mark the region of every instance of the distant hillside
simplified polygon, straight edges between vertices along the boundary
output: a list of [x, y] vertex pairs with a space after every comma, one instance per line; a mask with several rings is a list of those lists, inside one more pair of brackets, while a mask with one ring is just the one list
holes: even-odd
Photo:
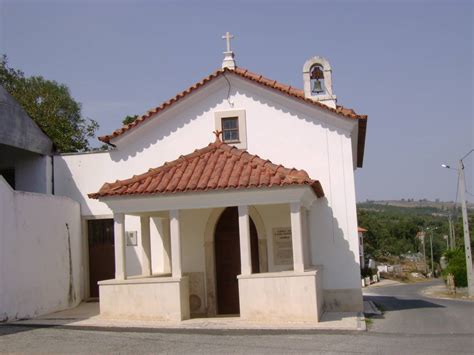
[[[417, 210], [422, 214], [440, 214], [446, 214], [453, 210], [454, 205], [454, 201], [443, 202], [445, 201], [430, 201], [425, 199], [416, 201], [413, 199], [401, 200], [381, 200], [375, 201], [369, 200], [357, 204], [358, 208], [376, 210], [386, 210], [385, 206], [398, 207], [402, 209], [408, 208]], [[467, 206], [469, 210], [474, 210], [474, 203], [468, 203]], [[459, 202], [456, 208], [460, 208]], [[411, 211], [416, 214], [416, 211]], [[401, 210], [398, 212], [402, 212]]]
[[[404, 254], [422, 251], [422, 245], [416, 235], [421, 231], [426, 231], [433, 243], [433, 255], [436, 263], [447, 248], [445, 236], [449, 235], [448, 216], [451, 212], [455, 233], [455, 246], [462, 246], [464, 236], [461, 212], [459, 207], [454, 211], [452, 202], [414, 201], [369, 201], [357, 204], [358, 225], [366, 229], [364, 236], [364, 247], [367, 257], [371, 257], [377, 260], [390, 256], [399, 256]], [[473, 237], [474, 217], [474, 209], [471, 209], [468, 214], [471, 237]]]

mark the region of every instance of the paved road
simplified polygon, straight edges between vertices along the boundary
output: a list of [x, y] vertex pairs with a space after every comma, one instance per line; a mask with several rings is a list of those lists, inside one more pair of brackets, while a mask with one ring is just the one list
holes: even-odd
[[134, 353], [207, 354], [340, 354], [398, 354], [402, 353], [413, 354], [472, 354], [473, 346], [472, 336], [461, 335], [453, 336], [439, 336], [421, 335], [417, 336], [374, 333], [370, 332], [358, 333], [323, 333], [319, 332], [303, 333], [269, 333], [251, 332], [243, 333], [210, 331], [205, 333], [193, 332], [147, 332], [139, 333], [108, 331], [93, 331], [53, 328], [0, 327], [0, 352], [33, 353]]
[[149, 330], [141, 332], [127, 332], [110, 329], [102, 330], [83, 330], [57, 327], [53, 328], [41, 328], [5, 325], [0, 326], [0, 352], [83, 353], [194, 353], [203, 353], [287, 354], [319, 353], [330, 354], [352, 354], [356, 353], [391, 354], [452, 354], [456, 353], [469, 354], [474, 353], [473, 303], [458, 301], [431, 300], [418, 295], [421, 285], [409, 285], [373, 288], [369, 290], [370, 298], [382, 304], [386, 310], [381, 319], [374, 319], [369, 332], [317, 332], [313, 331], [299, 332], [269, 331], [217, 331]]
[[474, 336], [474, 303], [469, 301], [436, 299], [424, 297], [421, 293], [422, 289], [429, 286], [440, 284], [440, 279], [430, 282], [405, 285], [380, 287], [371, 287], [364, 290], [365, 299], [374, 301], [385, 312], [382, 316], [373, 318], [373, 323], [369, 327], [369, 331], [381, 333], [409, 334], [428, 334], [432, 335], [443, 334], [469, 334]]

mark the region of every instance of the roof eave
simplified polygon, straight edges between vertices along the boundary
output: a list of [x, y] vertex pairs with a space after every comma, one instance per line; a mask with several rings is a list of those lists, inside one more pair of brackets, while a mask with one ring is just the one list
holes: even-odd
[[363, 165], [363, 164], [365, 148], [366, 132], [367, 128], [367, 122], [368, 116], [364, 115], [366, 116], [361, 116], [358, 121], [358, 135], [357, 156], [357, 167], [362, 169]]

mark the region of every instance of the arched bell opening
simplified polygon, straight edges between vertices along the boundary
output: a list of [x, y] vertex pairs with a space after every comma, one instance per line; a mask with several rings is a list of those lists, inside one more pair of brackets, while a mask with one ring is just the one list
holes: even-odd
[[312, 95], [318, 95], [325, 94], [326, 92], [324, 73], [324, 70], [322, 65], [318, 64], [311, 66], [310, 72], [311, 92]]

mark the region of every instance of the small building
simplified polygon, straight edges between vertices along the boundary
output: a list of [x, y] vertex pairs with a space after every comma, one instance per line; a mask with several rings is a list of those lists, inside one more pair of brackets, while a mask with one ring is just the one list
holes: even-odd
[[51, 140], [28, 115], [19, 103], [0, 85], [0, 322], [22, 318], [27, 318], [76, 306], [81, 301], [81, 217], [79, 203], [63, 196], [54, 196], [53, 167], [54, 146]]
[[326, 59], [316, 56], [304, 62], [301, 90], [237, 66], [229, 42], [222, 67], [126, 125], [99, 139], [112, 147], [108, 151], [55, 155], [53, 161], [54, 193], [80, 203], [81, 233], [80, 246], [74, 245], [72, 269], [79, 270], [80, 286], [74, 288], [75, 300], [99, 297], [101, 314], [105, 316], [165, 320], [182, 320], [194, 316], [238, 315], [242, 318], [252, 320], [318, 321], [324, 311], [361, 311], [363, 306], [360, 279], [361, 258], [358, 241], [354, 171], [363, 166], [367, 117], [338, 104], [332, 85], [332, 68]]
[[14, 98], [0, 85], [0, 125], [5, 128], [0, 130], [0, 173], [13, 189], [24, 191], [44, 193], [51, 193], [53, 184], [52, 177], [52, 166], [53, 144], [51, 140], [29, 116]]

